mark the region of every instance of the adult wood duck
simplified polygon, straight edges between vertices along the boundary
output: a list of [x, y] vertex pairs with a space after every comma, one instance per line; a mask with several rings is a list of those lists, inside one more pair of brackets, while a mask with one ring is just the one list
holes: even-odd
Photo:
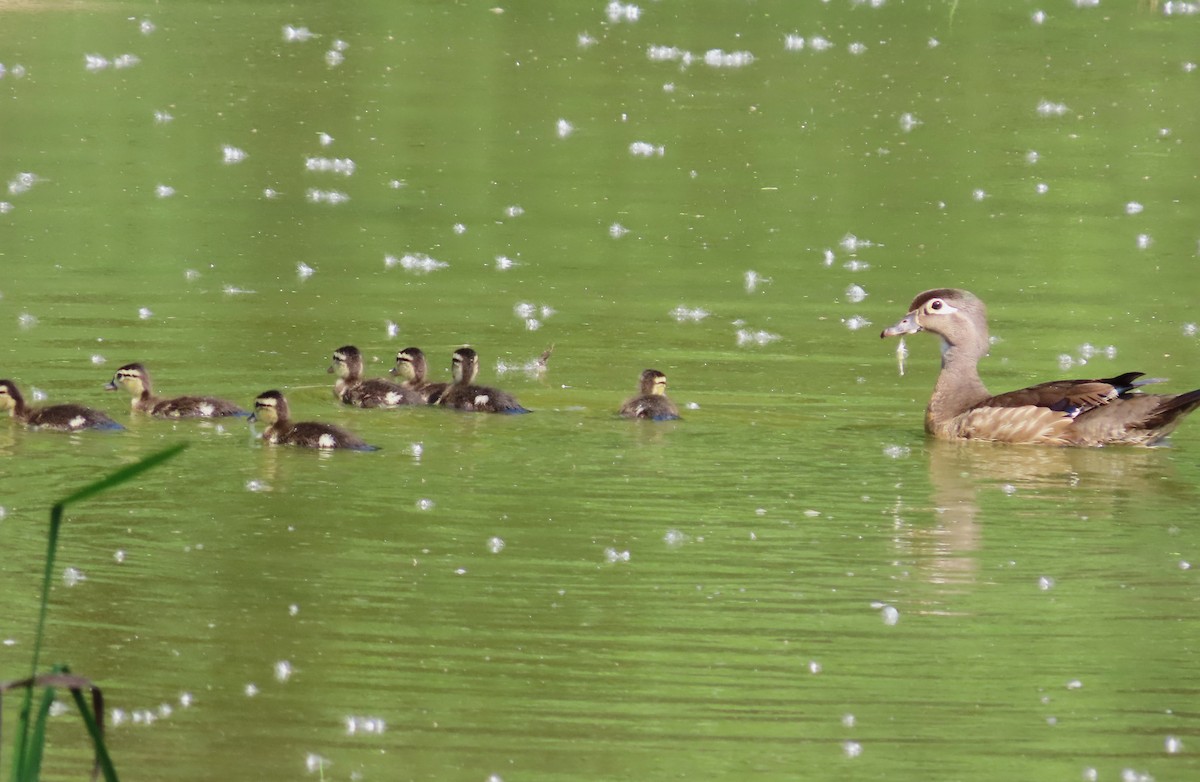
[[254, 401], [254, 413], [248, 418], [250, 422], [260, 421], [268, 425], [261, 437], [265, 442], [275, 445], [288, 445], [324, 449], [350, 449], [364, 451], [378, 450], [347, 430], [333, 425], [314, 422], [293, 423], [290, 419], [289, 408], [285, 397], [278, 390], [270, 390], [259, 395]]
[[133, 409], [158, 417], [169, 418], [186, 418], [199, 417], [208, 418], [230, 416], [246, 416], [250, 414], [232, 402], [214, 397], [194, 396], [183, 396], [171, 398], [161, 398], [154, 396], [150, 376], [144, 366], [139, 363], [132, 363], [120, 367], [105, 388], [108, 392], [123, 388], [131, 394]]
[[72, 432], [87, 429], [120, 430], [125, 428], [100, 411], [76, 404], [61, 404], [37, 408], [32, 408], [28, 406], [16, 385], [10, 380], [0, 380], [0, 410], [8, 410], [11, 417], [32, 428]]
[[398, 352], [395, 366], [390, 370], [390, 374], [402, 378], [401, 386], [416, 391], [430, 404], [437, 404], [442, 393], [449, 387], [449, 383], [431, 382], [426, 380], [427, 368], [426, 357], [421, 349], [414, 347], [408, 347]]
[[938, 289], [923, 292], [914, 299], [905, 318], [882, 332], [881, 338], [930, 331], [942, 339], [942, 367], [926, 411], [925, 426], [927, 432], [944, 439], [974, 439], [1013, 443], [1090, 446], [1114, 444], [1153, 445], [1171, 433], [1188, 413], [1200, 406], [1200, 389], [1176, 395], [1143, 394], [1136, 387], [1159, 381], [1139, 379], [1143, 373], [1132, 372], [1109, 378], [1053, 381], [992, 397], [978, 376], [977, 363], [989, 350], [989, 336], [984, 303], [966, 290]]
[[667, 378], [662, 372], [654, 369], [646, 369], [641, 373], [638, 394], [624, 402], [619, 412], [621, 416], [628, 418], [638, 418], [656, 420], [671, 420], [680, 418], [676, 405], [666, 396]]
[[363, 362], [361, 352], [354, 346], [348, 345], [337, 349], [333, 354], [333, 362], [327, 371], [337, 375], [334, 388], [334, 395], [345, 404], [366, 408], [391, 408], [404, 405], [424, 404], [426, 399], [414, 390], [381, 378], [363, 379]]
[[437, 404], [466, 411], [515, 414], [528, 413], [512, 395], [495, 388], [473, 385], [473, 381], [478, 373], [479, 359], [476, 352], [469, 348], [461, 348], [452, 355], [452, 370], [453, 382], [438, 399]]

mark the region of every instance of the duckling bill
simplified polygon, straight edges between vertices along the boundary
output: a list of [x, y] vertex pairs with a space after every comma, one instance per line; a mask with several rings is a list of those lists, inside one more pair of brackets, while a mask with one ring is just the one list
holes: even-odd
[[287, 445], [323, 449], [347, 449], [365, 451], [379, 450], [376, 446], [369, 445], [351, 432], [333, 425], [315, 422], [292, 422], [287, 401], [280, 391], [270, 390], [259, 395], [254, 401], [254, 413], [247, 419], [251, 422], [261, 421], [267, 425], [261, 437], [264, 441], [273, 445]]
[[942, 367], [925, 413], [925, 431], [944, 440], [973, 439], [1011, 443], [1089, 446], [1117, 444], [1151, 446], [1166, 438], [1200, 403], [1200, 389], [1174, 395], [1140, 393], [1139, 387], [1159, 381], [1141, 379], [1143, 372], [1130, 372], [1110, 378], [1053, 381], [994, 396], [989, 393], [978, 374], [978, 362], [990, 349], [986, 309], [982, 301], [965, 290], [944, 288], [924, 291], [913, 300], [905, 317], [881, 333], [883, 338], [927, 331], [940, 336], [942, 344]]
[[666, 395], [667, 379], [663, 373], [655, 369], [646, 369], [641, 373], [638, 394], [625, 401], [618, 413], [623, 417], [635, 419], [647, 419], [659, 421], [680, 419], [680, 415], [676, 406]]
[[37, 408], [29, 407], [13, 380], [0, 380], [0, 410], [7, 410], [11, 417], [31, 428], [71, 432], [81, 431], [87, 429], [112, 430], [123, 430], [123, 426], [112, 419], [103, 412], [77, 404], [61, 404]]
[[105, 388], [109, 391], [126, 390], [132, 395], [132, 409], [157, 417], [166, 418], [210, 418], [232, 416], [249, 416], [248, 412], [230, 401], [213, 397], [199, 396], [183, 396], [171, 398], [162, 398], [154, 396], [149, 373], [141, 363], [131, 363], [120, 367]]

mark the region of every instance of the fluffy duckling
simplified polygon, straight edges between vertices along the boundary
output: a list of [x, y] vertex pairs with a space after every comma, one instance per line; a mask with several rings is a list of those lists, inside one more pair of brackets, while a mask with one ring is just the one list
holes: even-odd
[[466, 411], [517, 414], [529, 412], [512, 396], [500, 390], [490, 387], [471, 385], [478, 372], [480, 361], [476, 352], [469, 348], [461, 348], [453, 353], [452, 364], [453, 383], [442, 393], [436, 404]]
[[1143, 374], [1135, 371], [1111, 378], [1053, 381], [994, 396], [989, 393], [978, 374], [977, 362], [990, 350], [985, 304], [966, 290], [936, 289], [922, 292], [912, 301], [907, 315], [880, 335], [886, 337], [929, 331], [940, 336], [942, 344], [942, 367], [926, 410], [925, 427], [928, 433], [947, 440], [973, 439], [1012, 443], [1087, 446], [1118, 444], [1150, 446], [1170, 435], [1188, 413], [1200, 406], [1200, 389], [1176, 395], [1142, 394], [1137, 387], [1158, 381], [1137, 379]]
[[355, 435], [337, 426], [314, 422], [295, 423], [290, 420], [288, 404], [284, 396], [278, 390], [270, 390], [259, 395], [254, 401], [254, 413], [248, 418], [250, 422], [260, 421], [268, 425], [261, 437], [265, 442], [275, 445], [288, 445], [324, 449], [350, 449], [364, 451], [378, 450], [376, 446], [369, 445]]
[[416, 347], [408, 347], [398, 352], [396, 359], [396, 365], [390, 370], [390, 374], [404, 379], [401, 385], [417, 392], [430, 404], [437, 404], [440, 397], [450, 385], [446, 383], [426, 381], [427, 367], [426, 358], [422, 350]]
[[355, 346], [349, 345], [337, 349], [333, 354], [333, 362], [327, 371], [337, 375], [334, 388], [334, 395], [345, 404], [366, 408], [389, 408], [405, 405], [426, 403], [424, 397], [414, 390], [381, 378], [363, 380], [363, 356]]
[[248, 416], [247, 412], [232, 402], [218, 398], [197, 396], [183, 396], [165, 399], [154, 396], [150, 377], [144, 366], [139, 363], [132, 363], [120, 367], [105, 388], [109, 391], [116, 391], [122, 388], [131, 393], [133, 409], [158, 417], [169, 418], [191, 418], [196, 417], [209, 418], [229, 416]]
[[638, 394], [625, 402], [619, 412], [621, 416], [628, 418], [639, 418], [655, 420], [672, 420], [680, 418], [678, 408], [666, 395], [667, 377], [661, 372], [654, 369], [646, 369], [641, 373]]
[[88, 429], [121, 430], [125, 428], [102, 412], [84, 406], [73, 404], [61, 404], [38, 408], [28, 407], [17, 387], [11, 380], [0, 380], [0, 410], [8, 410], [10, 416], [33, 428], [72, 432]]

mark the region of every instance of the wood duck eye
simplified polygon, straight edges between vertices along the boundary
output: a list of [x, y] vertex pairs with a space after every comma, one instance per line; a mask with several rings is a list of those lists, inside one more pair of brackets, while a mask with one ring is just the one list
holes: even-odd
[[943, 302], [939, 299], [935, 299], [930, 302], [929, 307], [932, 311], [937, 311], [941, 310], [943, 306]]

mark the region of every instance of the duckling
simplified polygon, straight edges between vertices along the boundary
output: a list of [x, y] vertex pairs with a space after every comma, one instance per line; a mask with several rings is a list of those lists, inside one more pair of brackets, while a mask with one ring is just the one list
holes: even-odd
[[424, 404], [425, 400], [423, 396], [414, 390], [381, 378], [364, 380], [362, 376], [363, 370], [363, 361], [360, 351], [354, 346], [348, 345], [337, 349], [333, 354], [333, 363], [326, 371], [337, 375], [334, 388], [334, 395], [345, 404], [366, 408], [391, 408], [403, 405]]
[[22, 395], [15, 384], [10, 380], [0, 380], [0, 410], [8, 410], [10, 416], [33, 428], [73, 432], [86, 429], [121, 430], [125, 428], [102, 412], [84, 406], [73, 404], [61, 404], [38, 408], [32, 408], [26, 405]]
[[1160, 380], [1139, 380], [1141, 372], [1131, 372], [1110, 378], [1052, 381], [992, 397], [980, 379], [977, 363], [990, 349], [985, 304], [967, 290], [936, 289], [922, 292], [912, 301], [907, 316], [882, 332], [881, 338], [927, 331], [939, 335], [942, 343], [942, 367], [926, 410], [925, 429], [930, 434], [947, 440], [974, 439], [1012, 443], [1087, 446], [1118, 444], [1151, 446], [1169, 435], [1189, 413], [1200, 406], [1200, 389], [1175, 395], [1143, 394], [1137, 388]]
[[679, 412], [676, 406], [666, 395], [667, 377], [661, 372], [654, 369], [647, 369], [641, 372], [638, 395], [627, 400], [622, 406], [619, 412], [621, 416], [628, 418], [640, 418], [660, 421], [679, 419]]
[[249, 422], [260, 421], [268, 425], [261, 438], [271, 445], [292, 445], [311, 448], [328, 449], [338, 448], [365, 451], [379, 450], [376, 446], [370, 445], [348, 431], [333, 425], [314, 422], [293, 423], [290, 419], [288, 404], [283, 394], [275, 389], [259, 394], [254, 403], [254, 413], [249, 416]]
[[139, 362], [121, 366], [104, 389], [114, 391], [123, 388], [131, 394], [133, 409], [158, 417], [169, 418], [191, 418], [196, 417], [209, 418], [229, 416], [249, 416], [248, 412], [229, 401], [213, 397], [185, 396], [166, 399], [154, 397], [149, 372]]
[[430, 404], [437, 404], [440, 397], [449, 386], [449, 383], [430, 382], [426, 380], [427, 366], [426, 357], [421, 349], [414, 347], [408, 347], [398, 352], [396, 359], [396, 364], [390, 371], [391, 375], [405, 378], [400, 385], [413, 390], [420, 394]]
[[471, 385], [479, 370], [479, 359], [476, 352], [469, 348], [461, 348], [453, 353], [452, 364], [453, 382], [438, 399], [437, 404], [466, 411], [514, 414], [528, 413], [513, 396], [494, 388]]

